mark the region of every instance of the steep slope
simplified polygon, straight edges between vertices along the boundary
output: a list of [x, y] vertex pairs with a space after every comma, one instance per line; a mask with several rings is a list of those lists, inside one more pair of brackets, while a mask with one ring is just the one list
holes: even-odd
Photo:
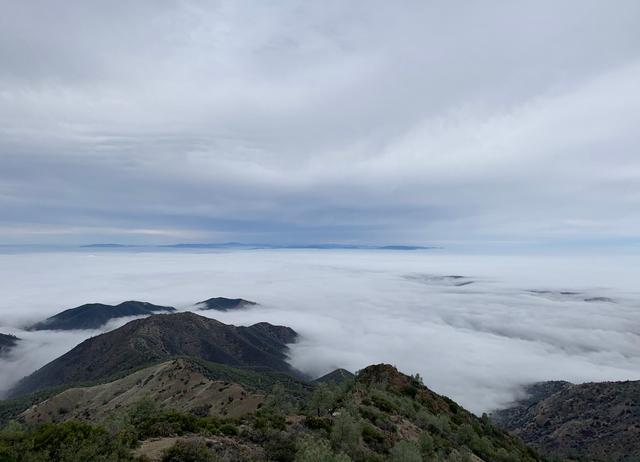
[[524, 391], [526, 395], [508, 408], [497, 410], [490, 414], [492, 420], [502, 427], [508, 429], [513, 429], [525, 426], [530, 422], [532, 409], [541, 401], [561, 391], [573, 386], [572, 383], [564, 381], [546, 381], [532, 384], [526, 387]]
[[197, 303], [196, 306], [199, 310], [211, 310], [222, 311], [222, 312], [239, 309], [251, 306], [257, 305], [257, 303], [250, 301], [242, 299], [231, 299], [223, 297], [214, 297]]
[[102, 326], [112, 319], [131, 316], [149, 315], [161, 312], [174, 312], [176, 308], [156, 305], [147, 302], [133, 301], [126, 301], [117, 305], [109, 305], [97, 303], [87, 304], [66, 310], [31, 326], [28, 330], [62, 330], [85, 329], [96, 329]]
[[546, 454], [557, 457], [586, 458], [591, 461], [631, 461], [640, 460], [640, 381], [589, 383], [574, 385], [564, 382], [544, 382], [528, 388], [534, 394], [511, 408], [495, 412], [492, 417], [496, 423]]
[[15, 335], [1, 334], [0, 332], [0, 355], [8, 353], [16, 344], [19, 340]]
[[262, 323], [247, 327], [237, 327], [191, 313], [156, 315], [133, 321], [113, 331], [88, 339], [67, 353], [20, 381], [9, 395], [13, 397], [50, 387], [102, 380], [151, 363], [177, 356], [190, 356], [233, 366], [258, 367], [294, 374], [298, 374], [286, 362], [287, 343], [293, 342], [297, 334], [290, 328]]
[[91, 387], [69, 389], [33, 406], [20, 416], [28, 423], [57, 422], [72, 419], [99, 421], [103, 420], [116, 410], [126, 410], [144, 399], [151, 399], [163, 408], [195, 413], [198, 415], [239, 416], [255, 411], [264, 400], [264, 394], [253, 393], [238, 384], [209, 378], [201, 365], [189, 359], [175, 359], [137, 371], [119, 380]]
[[380, 364], [367, 367], [358, 373], [353, 391], [354, 400], [358, 407], [358, 411], [365, 421], [362, 434], [364, 442], [371, 451], [384, 456], [401, 442], [409, 442], [421, 448], [423, 460], [528, 461], [543, 460], [536, 452], [526, 446], [517, 438], [494, 426], [486, 416], [479, 418], [466, 410], [450, 399], [432, 391], [415, 378], [401, 373], [394, 367], [386, 364]]

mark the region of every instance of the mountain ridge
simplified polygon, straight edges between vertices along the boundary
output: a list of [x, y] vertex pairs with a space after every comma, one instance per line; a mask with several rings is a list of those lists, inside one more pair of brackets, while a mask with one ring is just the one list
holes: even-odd
[[262, 367], [299, 376], [303, 376], [286, 362], [287, 344], [295, 341], [298, 333], [287, 327], [261, 323], [248, 327], [228, 325], [190, 312], [159, 314], [132, 321], [117, 329], [86, 340], [68, 352], [20, 381], [9, 393], [9, 397], [15, 397], [46, 388], [101, 379], [148, 363], [175, 356], [192, 356], [224, 364], [245, 367]]

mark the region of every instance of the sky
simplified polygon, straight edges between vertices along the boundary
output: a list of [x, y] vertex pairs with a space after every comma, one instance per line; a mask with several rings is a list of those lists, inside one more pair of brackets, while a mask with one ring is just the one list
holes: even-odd
[[637, 244], [640, 227], [640, 30], [638, 1], [405, 1], [135, 1], [0, 1], [0, 244], [47, 244], [215, 242], [473, 244], [500, 243], [566, 245], [601, 243]]
[[[420, 373], [428, 387], [451, 398], [477, 414], [502, 407], [523, 395], [523, 385], [542, 380], [594, 381], [613, 380], [640, 380], [640, 292], [638, 285], [640, 266], [637, 256], [617, 256], [463, 255], [431, 250], [414, 252], [314, 250], [274, 250], [193, 252], [168, 250], [139, 252], [85, 249], [72, 252], [36, 252], [3, 254], [0, 269], [0, 332], [15, 334], [22, 339], [9, 355], [0, 357], [0, 394], [20, 379], [99, 331], [24, 331], [24, 327], [72, 307], [91, 302], [115, 304], [132, 299], [173, 306], [180, 310], [193, 310], [195, 303], [213, 297], [243, 298], [260, 303], [250, 309], [223, 313], [212, 311], [199, 313], [233, 325], [248, 325], [265, 321], [294, 328], [301, 335], [289, 350], [290, 364], [315, 378], [339, 367], [355, 371], [371, 364], [390, 363], [406, 374]], [[129, 317], [103, 327], [101, 331], [111, 330], [129, 321]]]

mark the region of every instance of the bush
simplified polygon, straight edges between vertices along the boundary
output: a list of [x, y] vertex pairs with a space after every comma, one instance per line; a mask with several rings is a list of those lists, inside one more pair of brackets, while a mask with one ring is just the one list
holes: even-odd
[[265, 411], [261, 409], [261, 410], [256, 413], [253, 423], [255, 428], [260, 431], [264, 433], [270, 430], [286, 430], [286, 416], [279, 414], [275, 414]]
[[224, 435], [230, 436], [234, 436], [238, 435], [239, 431], [235, 425], [229, 423], [225, 423], [220, 427], [219, 431]]
[[284, 432], [276, 431], [271, 431], [267, 436], [263, 445], [268, 461], [285, 462], [294, 462], [296, 455], [296, 444], [293, 438]]
[[162, 410], [153, 403], [146, 400], [141, 400], [129, 413], [129, 419], [136, 433], [138, 439], [143, 439], [151, 437], [163, 437], [181, 435], [188, 433], [216, 434], [224, 431], [227, 434], [237, 434], [237, 430], [231, 419], [222, 419], [214, 416], [200, 417], [193, 414], [179, 412], [171, 410], [166, 411]]
[[396, 406], [389, 400], [382, 396], [375, 395], [371, 397], [373, 404], [381, 410], [389, 413], [393, 412], [397, 410]]
[[422, 462], [422, 457], [419, 449], [414, 443], [407, 441], [399, 441], [390, 451], [391, 456], [390, 460], [393, 462]]
[[342, 412], [335, 420], [330, 436], [334, 449], [344, 452], [348, 454], [353, 454], [358, 446], [361, 430], [361, 426], [359, 422], [349, 414], [346, 412]]
[[117, 434], [111, 434], [101, 427], [74, 421], [69, 421], [59, 424], [44, 424], [27, 430], [23, 430], [15, 426], [7, 428], [0, 433], [0, 461], [5, 462], [42, 461], [73, 462], [81, 462], [90, 461], [103, 462], [128, 461], [132, 460], [131, 451], [126, 441]]
[[326, 418], [311, 416], [306, 416], [304, 421], [304, 425], [308, 428], [314, 430], [325, 430], [327, 433], [331, 432], [332, 426], [333, 424], [330, 418]]
[[295, 462], [348, 462], [352, 461], [349, 457], [343, 454], [337, 454], [333, 453], [329, 445], [326, 441], [315, 438], [309, 435], [305, 435], [298, 442]]
[[434, 445], [434, 441], [432, 436], [427, 432], [422, 432], [419, 437], [418, 442], [421, 454], [425, 460], [433, 455], [435, 446]]
[[362, 435], [364, 442], [368, 445], [373, 449], [379, 452], [386, 450], [385, 445], [384, 435], [374, 427], [366, 423], [362, 428]]
[[216, 462], [220, 460], [206, 445], [203, 441], [189, 441], [179, 440], [170, 448], [164, 451], [162, 462]]
[[320, 417], [329, 413], [336, 406], [336, 402], [339, 400], [340, 394], [338, 386], [334, 384], [325, 384], [323, 383], [317, 386], [309, 400], [307, 411], [309, 415], [313, 415]]

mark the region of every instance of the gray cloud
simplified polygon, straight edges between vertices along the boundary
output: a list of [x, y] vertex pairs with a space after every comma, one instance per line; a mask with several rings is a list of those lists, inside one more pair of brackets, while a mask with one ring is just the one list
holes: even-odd
[[[420, 372], [429, 386], [479, 413], [509, 402], [521, 392], [521, 385], [540, 380], [560, 379], [575, 381], [640, 379], [640, 358], [638, 354], [640, 323], [637, 256], [471, 256], [438, 252], [334, 251], [262, 251], [178, 252], [114, 252], [18, 253], [2, 255], [0, 270], [0, 332], [14, 333], [25, 339], [10, 359], [0, 362], [0, 390], [97, 332], [89, 331], [63, 335], [47, 332], [24, 333], [19, 327], [86, 302], [118, 303], [131, 298], [193, 310], [193, 303], [214, 296], [241, 297], [260, 302], [260, 306], [240, 312], [200, 312], [228, 323], [248, 325], [262, 320], [291, 326], [301, 334], [301, 341], [291, 347], [291, 364], [316, 376], [340, 366], [355, 370], [372, 363], [389, 362], [408, 373]], [[473, 284], [455, 285], [449, 275], [463, 275]], [[610, 297], [614, 302], [586, 300], [592, 297]]]
[[162, 242], [240, 239], [279, 241], [386, 241], [620, 239], [637, 236], [640, 163], [637, 153], [640, 106], [640, 36], [635, 19], [640, 14], [638, 2], [570, 2], [408, 3], [401, 6], [384, 2], [265, 3], [261, 2], [65, 2], [4, 2], [0, 30], [0, 242], [87, 242], [104, 239], [131, 242]]

